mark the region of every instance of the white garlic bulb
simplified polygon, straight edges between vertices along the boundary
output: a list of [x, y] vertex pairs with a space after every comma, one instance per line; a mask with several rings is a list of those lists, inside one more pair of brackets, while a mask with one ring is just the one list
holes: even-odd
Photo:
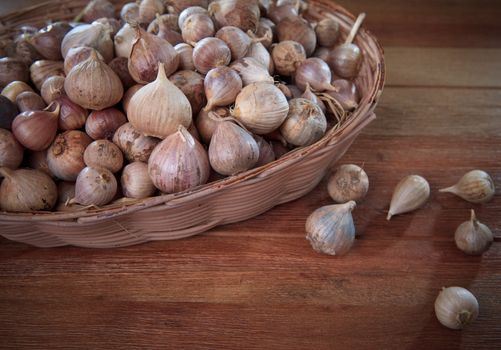
[[393, 215], [396, 215], [409, 212], [419, 208], [427, 201], [430, 195], [430, 188], [428, 182], [422, 177], [418, 175], [409, 175], [399, 182], [394, 191], [391, 202], [389, 211], [387, 216], [387, 220], [390, 220]]
[[310, 242], [315, 251], [331, 255], [342, 255], [348, 252], [354, 243], [355, 235], [355, 228], [351, 213], [357, 204], [353, 201], [349, 201], [348, 203], [335, 205], [324, 206], [314, 211], [308, 218], [306, 222], [306, 237]]
[[333, 200], [338, 203], [344, 203], [351, 200], [355, 201], [359, 201], [366, 196], [369, 186], [369, 180], [365, 171], [359, 166], [352, 164], [346, 164], [340, 166], [331, 176], [328, 181], [328, 193]]
[[461, 287], [450, 287], [446, 288], [443, 288], [434, 303], [436, 317], [442, 325], [452, 329], [461, 329], [473, 322], [477, 318], [479, 311], [478, 301], [472, 293], [466, 289]]
[[495, 193], [495, 188], [493, 180], [485, 171], [479, 170], [474, 170], [465, 174], [455, 185], [439, 190], [439, 192], [448, 192], [456, 195], [471, 203], [484, 203], [491, 200]]
[[461, 224], [457, 229], [455, 233], [455, 241], [458, 248], [467, 254], [472, 255], [480, 255], [488, 249], [493, 241], [493, 235], [491, 231], [488, 227], [477, 220], [474, 210], [471, 210], [471, 219]]

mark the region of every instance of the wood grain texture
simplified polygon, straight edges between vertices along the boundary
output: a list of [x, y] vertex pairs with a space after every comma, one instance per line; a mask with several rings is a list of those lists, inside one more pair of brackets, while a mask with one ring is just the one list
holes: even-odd
[[[355, 210], [354, 217], [358, 235], [354, 248], [342, 259], [315, 254], [304, 237], [304, 222], [313, 209], [330, 203], [324, 180], [312, 193], [301, 199], [278, 207], [252, 220], [215, 229], [201, 236], [170, 242], [159, 242], [119, 249], [99, 250], [71, 248], [39, 249], [0, 239], [0, 348], [5, 349], [166, 349], [345, 349], [497, 349], [501, 343], [501, 197], [498, 193], [487, 205], [473, 205], [437, 190], [456, 182], [464, 172], [476, 168], [484, 169], [492, 175], [497, 188], [501, 188], [501, 70], [499, 34], [501, 3], [492, 1], [382, 1], [354, 0], [346, 7], [354, 12], [365, 8], [369, 15], [367, 24], [387, 46], [388, 83], [377, 111], [378, 119], [365, 130], [343, 158], [342, 163], [363, 164], [371, 182], [368, 197]], [[463, 331], [447, 330], [434, 317], [433, 304], [441, 286], [465, 286], [476, 295], [480, 304], [480, 316], [476, 322]], [[385, 217], [393, 188], [402, 177], [412, 173], [422, 174], [430, 181], [432, 198], [421, 210], [386, 221]], [[469, 218], [469, 208], [475, 208], [478, 218], [493, 230], [497, 240], [483, 257], [467, 257], [454, 246], [453, 235], [457, 225]], [[419, 29], [421, 20], [429, 25]]]

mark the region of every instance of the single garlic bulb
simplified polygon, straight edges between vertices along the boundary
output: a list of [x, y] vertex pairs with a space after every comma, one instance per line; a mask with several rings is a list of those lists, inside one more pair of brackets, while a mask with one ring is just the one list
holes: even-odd
[[353, 201], [350, 201], [344, 204], [340, 204], [324, 206], [314, 211], [308, 218], [306, 222], [306, 237], [310, 242], [315, 251], [331, 255], [344, 255], [350, 250], [354, 242], [355, 236], [355, 228], [351, 213], [357, 204]]
[[283, 122], [286, 118], [289, 111], [289, 105], [286, 98], [279, 88], [269, 83], [260, 82], [251, 84], [243, 88], [236, 98], [235, 106], [232, 115], [244, 125], [248, 129], [252, 132], [261, 135], [269, 133], [277, 129]]
[[428, 199], [430, 195], [430, 188], [428, 182], [422, 177], [418, 175], [409, 175], [401, 180], [397, 185], [395, 189], [392, 197], [389, 211], [387, 216], [387, 220], [390, 220], [392, 216], [412, 211], [422, 206]]
[[198, 13], [208, 14], [208, 12], [206, 8], [199, 6], [194, 6], [192, 5], [182, 10], [179, 14], [177, 23], [178, 29], [177, 28], [178, 32], [183, 26], [185, 20], [193, 14]]
[[214, 68], [207, 73], [204, 80], [204, 88], [207, 99], [207, 105], [204, 110], [210, 110], [218, 106], [226, 106], [231, 104], [235, 101], [236, 97], [242, 88], [242, 80], [236, 71], [228, 67], [224, 66]]
[[230, 49], [231, 53], [232, 60], [237, 60], [245, 57], [252, 43], [252, 39], [244, 32], [240, 29], [236, 27], [232, 26], [225, 26], [218, 30], [215, 37], [224, 41]]
[[255, 42], [251, 44], [245, 57], [255, 58], [254, 59], [267, 69], [269, 74], [274, 74], [274, 65], [273, 61], [269, 52], [261, 42]]
[[442, 289], [434, 303], [435, 313], [437, 318], [441, 324], [451, 329], [461, 329], [474, 321], [478, 317], [479, 309], [478, 301], [472, 293], [466, 289], [461, 287], [450, 287]]
[[207, 100], [204, 91], [204, 78], [201, 74], [191, 70], [182, 70], [184, 71], [179, 71], [169, 77], [169, 79], [186, 97], [190, 103], [191, 108], [193, 116], [196, 116], [200, 111], [207, 103]]
[[174, 46], [179, 58], [179, 70], [190, 70], [194, 71], [195, 67], [193, 61], [193, 47], [190, 45], [185, 43], [181, 43]]
[[452, 186], [439, 190], [439, 192], [448, 192], [456, 195], [471, 203], [485, 203], [491, 200], [495, 193], [495, 188], [493, 180], [485, 171], [479, 170], [474, 170], [467, 173], [461, 178], [459, 182]]
[[229, 116], [230, 112], [228, 108], [220, 107], [222, 108], [216, 108], [213, 110], [202, 110], [198, 115], [195, 122], [196, 123], [196, 127], [201, 137], [203, 142], [208, 145], [216, 128], [218, 124], [221, 119]]
[[117, 33], [114, 38], [114, 45], [115, 55], [118, 57], [123, 57], [128, 58], [132, 50], [132, 46], [136, 39], [136, 30], [127, 22]]
[[333, 200], [338, 203], [344, 203], [352, 200], [358, 202], [366, 196], [369, 186], [369, 180], [365, 171], [359, 166], [352, 164], [345, 164], [337, 168], [337, 169], [328, 180], [328, 193]]
[[135, 129], [147, 136], [152, 136], [160, 138], [164, 138], [177, 131], [179, 125], [183, 125], [186, 129], [192, 122], [192, 111], [190, 103], [186, 97], [166, 76], [162, 62], [160, 63], [156, 80], [143, 87], [136, 92], [131, 99], [127, 109], [127, 114], [129, 121]]
[[317, 39], [319, 46], [328, 48], [334, 46], [339, 36], [339, 25], [337, 21], [332, 18], [325, 18], [320, 20], [315, 27], [315, 31]]
[[28, 212], [42, 210], [50, 210], [55, 204], [57, 200], [57, 188], [53, 180], [45, 173], [39, 170], [25, 169], [12, 170], [5, 167], [0, 167], [0, 177], [4, 178], [0, 185], [0, 209], [10, 212]]
[[279, 42], [288, 40], [292, 40], [296, 41], [302, 45], [305, 51], [307, 57], [312, 55], [316, 47], [316, 35], [310, 23], [304, 19], [298, 16], [292, 16], [284, 19], [277, 24], [276, 30]]
[[61, 61], [39, 60], [30, 65], [30, 76], [36, 88], [40, 90], [43, 83], [49, 78], [53, 76], [64, 76], [64, 63]]
[[65, 58], [71, 48], [86, 46], [96, 49], [104, 58], [104, 62], [109, 62], [113, 57], [114, 46], [111, 36], [111, 28], [100, 23], [95, 22], [91, 24], [83, 24], [76, 27], [67, 33], [62, 41], [61, 48], [62, 56]]
[[250, 57], [245, 57], [235, 61], [229, 66], [234, 70], [240, 75], [244, 87], [254, 83], [265, 82], [272, 84], [274, 83], [274, 79], [269, 73], [266, 67], [264, 66], [254, 58]]
[[163, 14], [165, 9], [164, 6], [163, 1], [159, 0], [142, 0], [139, 5], [139, 23], [148, 23], [152, 22], [155, 18], [157, 14]]
[[86, 148], [92, 141], [90, 137], [83, 132], [76, 130], [70, 130], [58, 135], [48, 150], [47, 157], [48, 166], [52, 174], [53, 174], [60, 179], [68, 181], [75, 181], [79, 173], [85, 166], [83, 155]]
[[480, 255], [488, 250], [493, 241], [493, 235], [489, 227], [479, 222], [476, 218], [473, 208], [471, 211], [471, 220], [462, 223], [457, 229], [455, 233], [455, 241], [458, 248], [467, 254], [472, 255]]
[[331, 85], [331, 72], [328, 65], [322, 59], [315, 57], [311, 57], [300, 63], [295, 72], [295, 80], [296, 84], [300, 89], [305, 90], [308, 83], [314, 91], [337, 91], [337, 88]]
[[117, 182], [115, 176], [107, 169], [99, 167], [96, 168], [92, 167], [86, 167], [81, 171], [76, 179], [75, 188], [75, 197], [69, 201], [69, 204], [77, 203], [83, 205], [91, 205], [100, 206], [105, 205], [112, 201], [116, 194], [117, 190]]
[[98, 58], [94, 50], [88, 59], [73, 67], [66, 78], [64, 84], [64, 88], [68, 96], [72, 101], [85, 108], [95, 110], [100, 110], [115, 105], [122, 99], [123, 93], [123, 86], [121, 80], [111, 68]]
[[202, 145], [181, 125], [177, 132], [169, 136], [155, 147], [148, 162], [148, 172], [153, 183], [157, 188], [166, 193], [174, 193], [186, 190], [206, 183], [210, 174], [210, 168], [207, 153]]
[[250, 169], [256, 164], [259, 159], [259, 147], [254, 138], [246, 130], [231, 121], [222, 119], [218, 124], [212, 136], [209, 147], [209, 156], [210, 164], [215, 171], [223, 175], [233, 175]]
[[160, 140], [156, 138], [143, 135], [139, 132], [129, 123], [125, 123], [116, 130], [113, 136], [113, 141], [122, 151], [126, 159], [130, 162], [138, 161], [147, 162], [153, 150]]
[[150, 197], [155, 193], [156, 189], [148, 173], [148, 164], [141, 162], [132, 162], [126, 166], [123, 170], [121, 178], [121, 186], [125, 197], [132, 198], [140, 199]]
[[259, 6], [257, 1], [227, 0], [217, 0], [210, 3], [208, 7], [209, 14], [214, 18], [215, 24], [219, 27], [230, 26], [234, 26], [239, 28], [245, 32], [250, 31], [255, 32], [259, 23], [260, 13]]
[[231, 61], [231, 51], [224, 41], [213, 37], [206, 37], [195, 44], [193, 52], [193, 62], [196, 70], [203, 74], [205, 74], [213, 68], [228, 65]]
[[64, 60], [64, 71], [65, 75], [68, 75], [72, 68], [82, 62], [88, 59], [93, 51], [95, 52], [99, 59], [104, 60], [103, 56], [97, 51], [93, 48], [85, 46], [81, 47], [70, 48]]
[[119, 147], [110, 141], [106, 140], [97, 140], [89, 144], [85, 150], [84, 155], [84, 161], [87, 166], [96, 167], [103, 167], [109, 170], [113, 173], [117, 172], [122, 168], [123, 164], [123, 155]]
[[214, 37], [215, 30], [213, 22], [211, 18], [207, 14], [203, 13], [193, 13], [184, 20], [181, 28], [182, 38], [185, 42], [191, 45], [194, 45], [198, 42], [204, 38], [210, 37]]
[[297, 146], [307, 146], [312, 144], [321, 139], [325, 134], [327, 126], [327, 122], [324, 114], [319, 106], [311, 101], [303, 98], [296, 98], [289, 101], [289, 111], [286, 119], [280, 127], [280, 133], [288, 143]]

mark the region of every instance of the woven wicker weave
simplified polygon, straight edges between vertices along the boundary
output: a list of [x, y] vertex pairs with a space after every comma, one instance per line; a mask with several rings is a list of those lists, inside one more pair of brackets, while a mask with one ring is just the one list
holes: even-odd
[[[11, 213], [0, 212], [0, 234], [9, 239], [41, 247], [52, 247], [68, 245], [101, 248], [125, 246], [156, 240], [178, 239], [204, 232], [215, 226], [245, 220], [256, 216], [279, 204], [294, 200], [311, 191], [321, 180], [334, 163], [344, 154], [360, 131], [376, 117], [373, 112], [383, 88], [384, 80], [384, 70], [383, 51], [375, 38], [367, 31], [362, 28], [354, 41], [364, 52], [362, 68], [356, 82], [362, 97], [359, 107], [339, 129], [331, 131], [314, 145], [296, 150], [274, 162], [253, 170], [180, 193], [159, 196], [141, 200], [116, 203], [102, 208], [91, 208], [79, 211], [63, 212]], [[0, 17], [0, 39], [10, 36], [16, 27], [23, 24], [29, 24], [40, 27], [50, 20], [71, 20], [85, 5], [87, 0], [74, 0], [70, 2], [48, 1], [22, 11]], [[310, 0], [309, 5], [313, 12], [321, 16], [330, 12], [338, 21], [345, 37], [354, 22], [354, 17], [343, 8], [329, 0]], [[118, 6], [126, 1], [112, 1]]]

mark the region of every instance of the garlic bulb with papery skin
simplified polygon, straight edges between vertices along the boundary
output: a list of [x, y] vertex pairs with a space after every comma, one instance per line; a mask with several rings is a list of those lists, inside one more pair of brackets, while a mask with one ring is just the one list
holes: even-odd
[[472, 170], [464, 175], [456, 185], [442, 189], [438, 191], [452, 193], [471, 203], [485, 203], [491, 200], [495, 193], [495, 188], [493, 180], [485, 171], [479, 170]]
[[252, 43], [252, 39], [243, 31], [239, 28], [232, 26], [225, 26], [218, 30], [215, 37], [222, 40], [227, 44], [230, 49], [231, 53], [231, 60], [237, 60], [245, 57]]
[[186, 70], [182, 70], [184, 71], [179, 71], [174, 74], [170, 76], [169, 80], [178, 88], [182, 91], [190, 103], [192, 111], [192, 115], [196, 116], [199, 112], [206, 104], [207, 100], [204, 91], [204, 77], [200, 74], [194, 71]]
[[193, 52], [193, 62], [196, 68], [200, 73], [205, 74], [211, 69], [220, 66], [225, 66], [229, 64], [231, 60], [231, 51], [224, 41], [212, 37], [205, 38], [196, 43]]
[[182, 44], [177, 44], [174, 48], [176, 51], [178, 55], [179, 59], [179, 65], [178, 69], [181, 70], [195, 70], [195, 67], [193, 61], [193, 48], [191, 45], [184, 43], [180, 43]]
[[338, 167], [334, 173], [329, 177], [327, 188], [330, 196], [336, 203], [345, 203], [351, 200], [358, 202], [366, 196], [369, 188], [369, 180], [365, 171], [359, 166], [352, 164], [345, 164]]
[[250, 169], [255, 166], [259, 158], [259, 147], [251, 134], [233, 122], [228, 120], [224, 120], [219, 122], [212, 136], [208, 151], [210, 164], [215, 171], [223, 175], [233, 175]]
[[88, 111], [72, 101], [66, 96], [59, 96], [55, 101], [60, 104], [60, 111], [58, 121], [58, 126], [60, 130], [74, 130], [82, 128], [85, 125], [88, 114]]
[[21, 93], [26, 91], [30, 91], [33, 92], [33, 90], [29, 85], [24, 82], [20, 81], [14, 81], [5, 86], [2, 90], [1, 95], [7, 97], [10, 101], [15, 103], [16, 101], [16, 97]]
[[96, 53], [92, 52], [90, 57], [73, 68], [65, 79], [64, 87], [67, 95], [71, 100], [84, 108], [95, 110], [100, 110], [117, 104], [121, 99], [123, 95], [123, 86], [121, 80], [112, 69], [97, 57]]
[[392, 216], [412, 211], [422, 206], [428, 199], [430, 195], [430, 188], [428, 182], [422, 177], [418, 175], [409, 175], [401, 180], [397, 185], [393, 193], [389, 211], [387, 216], [387, 220], [390, 220]]
[[245, 32], [249, 30], [253, 32], [256, 31], [260, 16], [260, 11], [257, 2], [253, 1], [229, 0], [218, 0], [210, 3], [208, 9], [210, 14], [214, 19], [218, 27], [230, 26], [234, 26], [239, 28]]
[[182, 125], [177, 132], [169, 136], [155, 147], [148, 162], [148, 172], [153, 183], [157, 188], [166, 193], [174, 193], [186, 190], [206, 183], [210, 174], [210, 168], [207, 153], [202, 145], [196, 140], [192, 136]]
[[473, 208], [471, 211], [471, 220], [462, 223], [455, 231], [455, 238], [456, 246], [465, 253], [471, 255], [480, 255], [487, 251], [492, 243], [494, 238], [492, 232], [488, 227], [477, 220]]
[[36, 51], [42, 55], [45, 59], [58, 61], [62, 60], [61, 49], [61, 44], [64, 37], [72, 28], [68, 23], [64, 22], [55, 22], [41, 29], [27, 40], [32, 44]]
[[115, 176], [107, 169], [100, 167], [95, 168], [93, 167], [85, 167], [78, 175], [75, 184], [75, 197], [69, 201], [70, 204], [75, 203], [83, 205], [91, 205], [100, 206], [105, 205], [112, 201], [116, 194], [117, 190], [117, 182]]
[[274, 69], [274, 64], [270, 54], [266, 48], [264, 47], [262, 43], [258, 42], [253, 42], [255, 43], [252, 43], [247, 53], [246, 57], [250, 57], [254, 58], [257, 62], [261, 63], [264, 67], [266, 67], [269, 73], [273, 75]]
[[231, 104], [235, 101], [236, 97], [242, 88], [242, 80], [236, 71], [231, 68], [222, 66], [215, 68], [209, 71], [205, 77], [204, 82], [204, 86], [207, 102], [206, 110], [210, 110], [218, 106], [226, 106]]
[[137, 22], [139, 19], [139, 6], [137, 3], [133, 2], [129, 2], [129, 3], [124, 4], [120, 12], [120, 18], [126, 23], [133, 22]]
[[49, 78], [42, 84], [40, 92], [41, 96], [45, 102], [45, 103], [49, 104], [59, 97], [65, 94], [64, 89], [64, 82], [65, 78], [61, 76], [53, 76]]
[[154, 80], [158, 73], [158, 64], [163, 63], [165, 74], [168, 76], [177, 70], [179, 63], [179, 58], [172, 45], [165, 40], [159, 37], [145, 31], [137, 25], [136, 30], [136, 40], [133, 44], [131, 52], [129, 57], [128, 66], [130, 74], [135, 81], [139, 83], [145, 84]]
[[288, 17], [278, 23], [276, 29], [278, 40], [279, 42], [289, 40], [293, 40], [301, 44], [305, 51], [307, 57], [312, 55], [316, 47], [316, 36], [315, 32], [311, 26], [307, 21], [302, 18], [298, 17]]
[[442, 289], [434, 303], [435, 313], [437, 318], [441, 324], [451, 329], [461, 329], [475, 321], [478, 316], [479, 310], [478, 301], [472, 293], [466, 289], [461, 287], [450, 287]]
[[41, 96], [33, 92], [27, 91], [22, 93], [17, 96], [16, 101], [18, 108], [20, 112], [35, 111], [40, 111], [47, 107]]
[[295, 74], [295, 80], [296, 84], [300, 89], [305, 90], [308, 83], [314, 91], [334, 91], [338, 89], [331, 85], [331, 72], [328, 65], [324, 61], [319, 58], [311, 57], [302, 62], [297, 68]]
[[272, 84], [260, 82], [251, 84], [243, 88], [236, 98], [235, 106], [232, 115], [241, 122], [246, 128], [254, 133], [261, 135], [269, 133], [277, 129], [283, 122], [286, 118], [289, 111], [289, 105], [285, 96], [277, 87]]
[[[165, 40], [171, 44], [172, 45], [176, 45], [180, 43], [183, 43], [183, 38], [181, 34], [177, 31], [169, 27], [169, 23], [166, 22], [167, 20], [164, 16], [174, 16], [176, 15], [164, 15], [157, 18], [159, 25], [159, 29], [157, 35], [159, 37]], [[177, 20], [177, 15], [176, 18]]]
[[74, 28], [66, 34], [62, 42], [61, 47], [62, 56], [66, 59], [68, 52], [71, 48], [85, 46], [91, 47], [97, 50], [104, 58], [104, 62], [109, 62], [113, 57], [114, 47], [110, 28], [100, 23], [94, 23], [90, 24], [83, 24]]
[[141, 162], [134, 162], [127, 165], [123, 170], [121, 177], [121, 186], [125, 197], [132, 198], [140, 199], [149, 197], [155, 194], [156, 189], [148, 173], [148, 164]]
[[332, 82], [332, 86], [338, 89], [338, 91], [327, 91], [327, 94], [336, 100], [342, 106], [345, 111], [350, 111], [356, 108], [360, 100], [360, 96], [357, 88], [355, 84], [351, 81], [344, 79], [337, 79]]
[[313, 144], [324, 136], [327, 126], [327, 122], [325, 116], [319, 106], [309, 100], [301, 98], [298, 98], [289, 100], [289, 111], [286, 119], [280, 127], [280, 133], [288, 143], [297, 146], [307, 146]]
[[332, 18], [325, 18], [320, 20], [315, 27], [315, 31], [318, 43], [319, 46], [326, 47], [331, 47], [335, 45], [339, 36], [339, 25], [337, 21]]
[[119, 110], [115, 108], [109, 108], [99, 111], [95, 111], [91, 112], [87, 119], [85, 123], [85, 131], [91, 138], [95, 140], [102, 139], [106, 139], [111, 140], [115, 132], [119, 127], [127, 122], [125, 115]]
[[99, 52], [93, 48], [84, 46], [86, 47], [77, 47], [69, 49], [69, 50], [64, 60], [64, 74], [68, 75], [72, 68], [78, 64], [88, 59], [93, 51], [94, 51], [99, 59], [104, 60], [103, 56]]
[[110, 141], [106, 140], [97, 140], [89, 144], [85, 150], [84, 155], [84, 161], [87, 166], [96, 167], [102, 167], [107, 169], [113, 173], [117, 172], [122, 168], [123, 164], [123, 155], [119, 147]]
[[286, 76], [293, 76], [295, 73], [297, 68], [302, 62], [306, 60], [306, 53], [302, 45], [295, 41], [289, 40], [285, 40], [287, 41], [282, 41], [275, 45], [272, 50], [272, 57], [275, 69], [278, 74]]
[[53, 76], [60, 76], [64, 77], [64, 63], [61, 61], [37, 60], [30, 67], [30, 73], [31, 79], [38, 90], [40, 90], [43, 83], [49, 78]]
[[298, 6], [297, 2], [295, 3], [288, 2], [284, 3], [279, 3], [275, 1], [270, 3], [267, 13], [267, 17], [272, 21], [277, 24], [283, 20], [288, 17], [297, 17], [299, 13], [298, 12]]
[[206, 8], [198, 6], [191, 6], [181, 11], [178, 18], [178, 26], [179, 30], [182, 28], [184, 23], [187, 18], [193, 14], [198, 13], [202, 13], [208, 15], [208, 12]]
[[12, 124], [12, 131], [16, 139], [25, 147], [31, 150], [40, 151], [45, 149], [50, 146], [56, 135], [57, 129], [58, 117], [60, 109], [60, 106], [56, 101], [42, 111], [27, 111], [20, 114], [15, 118]]
[[114, 45], [115, 55], [118, 57], [122, 57], [129, 58], [133, 45], [136, 39], [136, 30], [127, 22], [117, 33], [114, 38]]
[[0, 177], [4, 178], [0, 184], [0, 208], [8, 212], [28, 212], [42, 210], [50, 210], [55, 204], [57, 200], [57, 188], [53, 180], [46, 174], [40, 170], [24, 169], [12, 170], [5, 167], [0, 167]]
[[244, 86], [260, 82], [264, 82], [272, 84], [274, 83], [274, 79], [269, 73], [267, 68], [260, 63], [255, 59], [251, 57], [245, 57], [234, 62], [229, 66], [237, 72], [240, 76]]
[[215, 30], [214, 25], [211, 18], [207, 14], [201, 13], [194, 13], [185, 19], [181, 28], [181, 32], [183, 40], [191, 45], [194, 45], [198, 42], [204, 38], [210, 37], [214, 36]]
[[113, 136], [113, 141], [122, 151], [126, 159], [130, 162], [138, 161], [147, 162], [153, 150], [160, 140], [156, 138], [142, 135], [141, 133], [134, 129], [130, 123], [126, 123], [119, 127], [115, 132]]
[[160, 0], [142, 0], [139, 5], [139, 23], [148, 23], [152, 22], [155, 18], [157, 14], [163, 14], [165, 10], [163, 2]]
[[12, 169], [18, 168], [21, 163], [23, 159], [23, 155], [24, 149], [11, 132], [5, 129], [0, 129], [0, 167], [6, 167]]
[[351, 213], [357, 204], [353, 201], [342, 204], [324, 206], [314, 211], [308, 218], [305, 226], [307, 235], [306, 236], [315, 251], [321, 253], [332, 255], [345, 255], [351, 248], [355, 239], [355, 228]]
[[274, 37], [274, 33], [273, 28], [275, 27], [274, 23], [267, 19], [262, 17], [259, 22], [257, 30], [255, 34], [256, 37], [259, 38], [260, 42], [268, 49], [270, 48], [273, 42]]
[[230, 116], [230, 112], [228, 108], [219, 107], [212, 110], [201, 110], [196, 119], [196, 127], [204, 143], [208, 145], [215, 130], [219, 122], [219, 118], [224, 118]]
[[57, 178], [68, 181], [75, 181], [79, 173], [85, 166], [83, 158], [84, 151], [92, 141], [85, 133], [75, 130], [70, 130], [56, 136], [54, 141], [48, 150], [47, 157], [48, 166], [50, 170]]
[[172, 13], [166, 13], [168, 14], [159, 15], [157, 14], [155, 19], [148, 26], [147, 31], [151, 33], [159, 35], [162, 29], [162, 27], [169, 30], [180, 34], [180, 28], [178, 25], [179, 15]]
[[135, 129], [147, 136], [151, 136], [164, 138], [177, 131], [179, 124], [188, 128], [192, 121], [192, 112], [190, 104], [185, 95], [166, 77], [163, 65], [164, 64], [160, 63], [156, 80], [139, 89], [132, 97], [127, 110], [127, 114], [129, 121]]

